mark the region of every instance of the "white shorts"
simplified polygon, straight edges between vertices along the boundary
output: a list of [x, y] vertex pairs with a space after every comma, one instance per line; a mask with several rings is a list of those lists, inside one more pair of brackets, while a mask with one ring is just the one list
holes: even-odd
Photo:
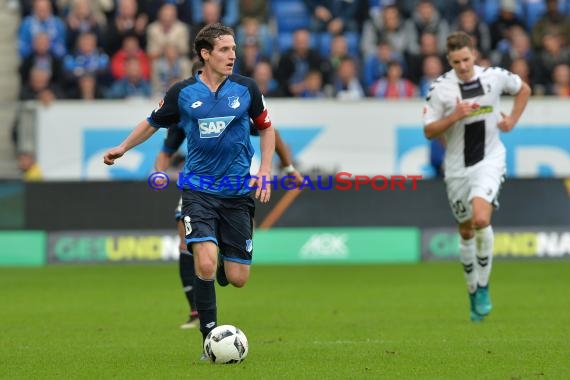
[[496, 208], [499, 208], [498, 198], [501, 185], [504, 181], [505, 168], [504, 165], [491, 165], [487, 164], [477, 167], [469, 168], [464, 177], [456, 177], [445, 179], [448, 199], [453, 214], [458, 223], [462, 223], [472, 218], [472, 209], [471, 202], [474, 197], [479, 197], [484, 199]]

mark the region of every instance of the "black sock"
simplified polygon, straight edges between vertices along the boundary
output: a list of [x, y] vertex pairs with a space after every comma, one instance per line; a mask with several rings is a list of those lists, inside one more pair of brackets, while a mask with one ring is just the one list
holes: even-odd
[[195, 275], [194, 287], [196, 306], [200, 320], [200, 330], [202, 333], [204, 340], [207, 335], [217, 324], [217, 316], [216, 297], [214, 279], [210, 280], [204, 280]]
[[179, 272], [184, 292], [188, 302], [192, 316], [196, 310], [194, 290], [194, 283], [195, 273], [193, 256], [187, 252], [183, 253], [181, 251], [179, 259]]

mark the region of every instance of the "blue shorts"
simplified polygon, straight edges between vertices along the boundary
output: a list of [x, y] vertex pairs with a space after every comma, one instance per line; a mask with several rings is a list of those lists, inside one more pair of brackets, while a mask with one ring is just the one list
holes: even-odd
[[225, 198], [197, 191], [184, 190], [182, 194], [182, 220], [184, 224], [188, 248], [192, 253], [192, 243], [210, 241], [218, 245], [221, 254], [224, 260], [251, 265], [253, 250], [252, 240], [253, 226], [253, 219], [255, 211], [255, 203], [249, 195], [233, 198]]

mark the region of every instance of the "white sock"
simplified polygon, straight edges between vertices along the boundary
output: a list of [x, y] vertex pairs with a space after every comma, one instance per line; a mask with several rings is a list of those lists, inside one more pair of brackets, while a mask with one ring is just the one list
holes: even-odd
[[469, 239], [465, 239], [461, 238], [460, 245], [460, 260], [463, 265], [464, 275], [466, 280], [469, 293], [473, 293], [476, 291], [478, 278], [478, 273], [475, 268], [476, 246], [476, 240], [474, 236], [473, 238]]
[[491, 225], [476, 231], [477, 247], [477, 263], [476, 267], [478, 275], [478, 282], [480, 286], [485, 287], [488, 285], [492, 264], [494, 240], [494, 234]]

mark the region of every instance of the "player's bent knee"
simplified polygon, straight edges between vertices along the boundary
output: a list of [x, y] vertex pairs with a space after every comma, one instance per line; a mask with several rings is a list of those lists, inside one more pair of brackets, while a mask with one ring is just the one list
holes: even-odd
[[195, 263], [195, 268], [196, 274], [200, 277], [204, 279], [210, 279], [215, 278], [216, 270], [218, 265], [214, 262], [216, 261], [207, 260], [197, 260]]
[[468, 224], [461, 224], [459, 227], [459, 233], [462, 238], [466, 240], [473, 238], [475, 234], [475, 231], [472, 225], [470, 223]]
[[235, 287], [239, 288], [243, 288], [246, 284], [248, 280], [248, 278], [246, 277], [239, 277], [241, 278], [233, 279], [228, 279], [231, 284]]
[[473, 220], [473, 225], [475, 229], [479, 229], [487, 227], [490, 223], [490, 220], [488, 219], [489, 218], [476, 216]]
[[235, 263], [226, 262], [226, 272], [228, 280], [232, 285], [238, 288], [244, 287], [247, 282], [249, 278], [249, 266]]

